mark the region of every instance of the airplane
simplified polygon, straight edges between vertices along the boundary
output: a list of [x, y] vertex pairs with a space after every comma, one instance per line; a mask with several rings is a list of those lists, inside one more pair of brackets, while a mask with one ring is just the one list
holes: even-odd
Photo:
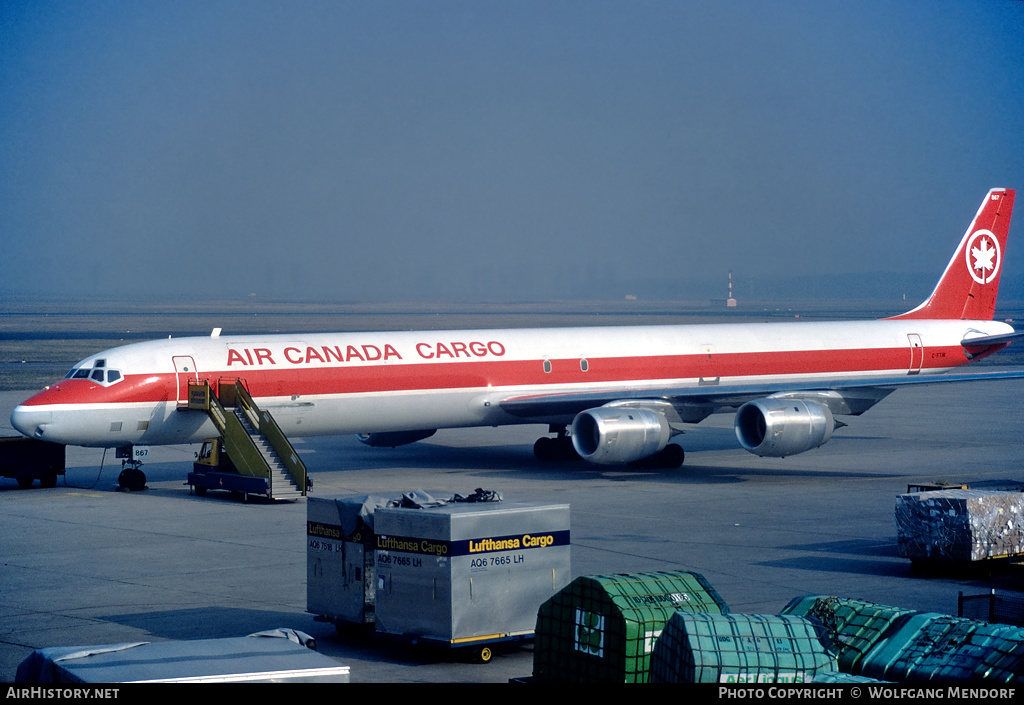
[[219, 334], [135, 343], [97, 353], [76, 364], [66, 378], [24, 401], [13, 412], [10, 423], [25, 436], [71, 445], [113, 448], [147, 445], [199, 443], [218, 434], [207, 415], [186, 408], [189, 381], [237, 379], [289, 437], [354, 434], [370, 446], [396, 446], [430, 437], [437, 429], [518, 424], [548, 424], [550, 434], [537, 440], [533, 453], [543, 460], [578, 456], [599, 466], [638, 463], [656, 467], [678, 467], [684, 460], [683, 448], [669, 440], [712, 414], [735, 409], [734, 430], [741, 448], [759, 456], [784, 457], [820, 447], [846, 422], [836, 417], [860, 415], [902, 385], [1024, 376], [1020, 371], [944, 374], [991, 355], [1024, 334], [993, 317], [1015, 191], [998, 187], [988, 193], [929, 299], [908, 312], [882, 320], [435, 331], [411, 331], [223, 336]]

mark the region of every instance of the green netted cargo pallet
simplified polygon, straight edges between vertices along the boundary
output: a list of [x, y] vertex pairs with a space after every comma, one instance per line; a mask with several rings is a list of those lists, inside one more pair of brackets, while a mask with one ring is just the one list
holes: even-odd
[[900, 619], [887, 633], [885, 639], [881, 641], [864, 656], [860, 670], [862, 675], [883, 680], [946, 683], [962, 683], [980, 681], [995, 683], [1024, 682], [1024, 628], [1006, 625], [992, 624], [934, 613], [917, 613]]
[[809, 682], [816, 684], [847, 684], [870, 683], [881, 683], [881, 681], [863, 676], [855, 675], [839, 671], [818, 672]]
[[863, 601], [832, 596], [808, 596], [794, 599], [781, 613], [816, 618], [823, 624], [838, 653], [839, 671], [851, 674], [858, 674], [861, 658], [878, 642], [889, 627], [900, 617], [915, 613], [911, 610], [885, 606]]
[[693, 614], [678, 612], [671, 617], [656, 644], [651, 657], [651, 681], [669, 683], [801, 683], [811, 681], [816, 674], [837, 671], [838, 665], [827, 635], [819, 621], [794, 615], [722, 614]]
[[534, 680], [540, 682], [648, 682], [650, 654], [659, 635], [670, 617], [679, 610], [696, 613], [726, 613], [729, 608], [704, 578], [694, 572], [667, 572], [587, 576], [579, 577], [543, 604], [538, 612], [534, 649]]

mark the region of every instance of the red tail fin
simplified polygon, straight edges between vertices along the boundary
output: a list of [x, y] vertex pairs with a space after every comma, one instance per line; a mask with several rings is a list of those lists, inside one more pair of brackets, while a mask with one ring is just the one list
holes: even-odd
[[1015, 191], [1007, 189], [992, 189], [986, 197], [930, 298], [915, 309], [893, 318], [900, 319], [942, 319], [991, 320], [994, 314], [997, 292]]

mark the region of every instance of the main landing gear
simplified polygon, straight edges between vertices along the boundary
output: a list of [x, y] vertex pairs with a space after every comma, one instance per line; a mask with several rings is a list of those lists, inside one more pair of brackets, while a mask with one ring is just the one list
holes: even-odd
[[142, 462], [133, 456], [133, 446], [122, 447], [116, 450], [116, 457], [122, 460], [122, 470], [119, 475], [118, 479], [119, 487], [126, 490], [133, 491], [139, 491], [144, 489], [146, 485], [146, 475], [141, 469]]
[[533, 450], [536, 458], [542, 461], [549, 462], [567, 460], [580, 460], [579, 456], [576, 452], [566, 426], [556, 425], [549, 425], [549, 431], [558, 434], [553, 438], [545, 436], [540, 438], [535, 442]]
[[[534, 454], [537, 459], [544, 462], [551, 462], [581, 459], [574, 447], [566, 426], [556, 425], [549, 425], [549, 431], [557, 435], [553, 437], [541, 437], [534, 444]], [[676, 444], [668, 444], [660, 451], [650, 456], [630, 462], [627, 466], [634, 469], [668, 469], [681, 467], [685, 457], [684, 449]]]
[[684, 449], [680, 446], [676, 444], [668, 444], [665, 448], [651, 456], [629, 463], [628, 467], [636, 469], [669, 469], [681, 467], [683, 464], [685, 456]]

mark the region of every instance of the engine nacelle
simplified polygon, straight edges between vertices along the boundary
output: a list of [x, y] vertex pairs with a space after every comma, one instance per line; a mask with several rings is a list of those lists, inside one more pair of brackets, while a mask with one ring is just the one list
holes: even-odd
[[735, 432], [742, 447], [750, 452], [763, 457], [783, 457], [800, 453], [820, 446], [829, 440], [835, 427], [834, 417], [828, 408], [815, 402], [801, 399], [767, 398], [746, 403], [738, 410], [735, 419]]
[[583, 459], [598, 464], [624, 464], [648, 457], [664, 449], [672, 435], [667, 419], [661, 414], [644, 408], [602, 407], [580, 412], [573, 421], [571, 435], [573, 446]]
[[401, 432], [382, 432], [357, 435], [358, 439], [365, 444], [374, 447], [394, 447], [411, 443], [430, 437], [436, 433], [436, 430], [399, 431]]

